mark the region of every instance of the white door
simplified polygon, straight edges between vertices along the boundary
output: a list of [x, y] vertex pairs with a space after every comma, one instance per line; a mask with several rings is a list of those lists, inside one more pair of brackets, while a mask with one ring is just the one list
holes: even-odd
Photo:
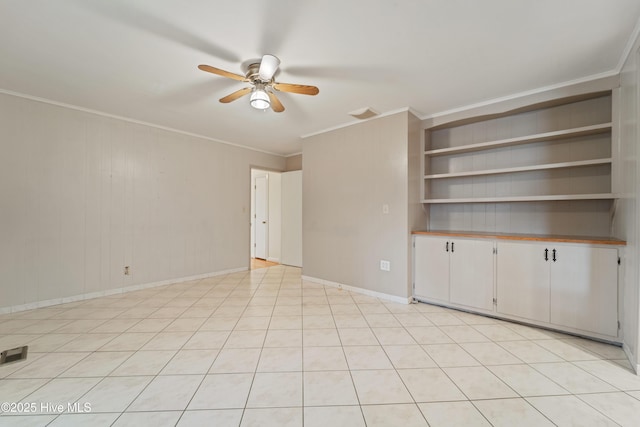
[[416, 236], [414, 241], [415, 243], [414, 256], [414, 280], [415, 286], [414, 295], [417, 297], [445, 302], [449, 302], [449, 239], [440, 237], [434, 237]]
[[551, 259], [552, 246], [548, 245], [523, 243], [499, 242], [497, 246], [498, 250], [497, 259], [497, 311], [501, 313], [544, 322], [549, 322], [550, 316], [549, 311], [550, 289], [550, 261], [545, 260], [545, 249], [547, 249], [547, 259]]
[[257, 177], [255, 180], [255, 228], [254, 226], [255, 234], [254, 238], [255, 250], [255, 258], [265, 259], [267, 258], [268, 208], [268, 185], [266, 177]]
[[617, 250], [610, 248], [596, 248], [583, 245], [579, 246], [555, 246], [556, 254], [556, 262], [551, 261], [551, 323], [611, 336], [617, 336], [617, 321], [618, 317], [617, 308]]
[[282, 228], [281, 251], [281, 263], [290, 266], [302, 267], [302, 171], [293, 171], [281, 174], [282, 197], [281, 195], [282, 211]]
[[450, 302], [486, 310], [493, 310], [494, 276], [494, 257], [493, 253], [494, 243], [489, 240], [466, 240], [452, 240], [450, 250]]

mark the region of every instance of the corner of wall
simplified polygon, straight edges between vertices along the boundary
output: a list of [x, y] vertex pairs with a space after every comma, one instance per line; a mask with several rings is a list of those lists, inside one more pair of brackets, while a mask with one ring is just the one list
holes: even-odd
[[293, 171], [302, 170], [302, 154], [300, 153], [301, 154], [297, 154], [289, 156], [285, 158], [285, 171], [288, 172]]
[[638, 157], [640, 142], [640, 122], [638, 118], [640, 107], [640, 33], [636, 31], [634, 41], [630, 42], [627, 56], [621, 60], [620, 85], [618, 100], [618, 116], [616, 121], [618, 130], [620, 163], [618, 172], [621, 198], [617, 211], [616, 227], [614, 231], [627, 241], [623, 259], [624, 263], [622, 271], [621, 301], [623, 337], [623, 346], [631, 364], [637, 372], [640, 365], [640, 352], [638, 348], [640, 344], [640, 217], [640, 164]]

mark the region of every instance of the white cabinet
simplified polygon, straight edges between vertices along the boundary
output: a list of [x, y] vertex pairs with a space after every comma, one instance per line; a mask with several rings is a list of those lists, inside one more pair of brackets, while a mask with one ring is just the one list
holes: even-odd
[[618, 315], [617, 308], [618, 301], [617, 282], [617, 249], [582, 246], [554, 246], [555, 256], [556, 261], [549, 262], [551, 268], [550, 283], [550, 323], [611, 336], [616, 336]]
[[539, 236], [488, 234], [431, 232], [419, 232], [414, 235], [414, 296], [419, 300], [448, 306], [579, 334], [618, 341], [620, 336], [618, 329], [618, 247], [626, 243], [613, 239], [594, 239], [558, 237], [550, 236], [548, 241], [541, 241]]
[[430, 237], [416, 236], [414, 239], [415, 246], [414, 253], [414, 294], [418, 297], [422, 297], [441, 302], [449, 302], [449, 258], [448, 245], [449, 239], [444, 237]]
[[486, 310], [493, 310], [494, 280], [494, 242], [489, 240], [451, 239], [450, 272], [450, 302], [470, 307], [480, 308]]
[[549, 323], [549, 302], [550, 294], [549, 271], [549, 263], [544, 258], [544, 246], [535, 244], [515, 242], [499, 242], [497, 246], [498, 250], [497, 263], [497, 311], [500, 313]]
[[458, 304], [464, 306], [486, 310], [493, 310], [494, 277], [493, 258], [494, 242], [489, 240], [455, 239], [444, 237], [435, 237], [415, 236], [414, 271], [415, 296], [424, 298], [431, 301]]
[[610, 336], [617, 336], [617, 249], [597, 247], [586, 245], [572, 245], [549, 242], [544, 243], [516, 242], [499, 242], [497, 262], [497, 309], [498, 313], [552, 324], [558, 326]]

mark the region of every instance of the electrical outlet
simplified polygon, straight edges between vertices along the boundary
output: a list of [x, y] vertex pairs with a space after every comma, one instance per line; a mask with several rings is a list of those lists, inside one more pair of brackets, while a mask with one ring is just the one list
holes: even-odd
[[383, 204], [382, 209], [382, 213], [385, 214], [389, 214], [389, 205], [387, 204]]
[[380, 270], [385, 271], [390, 271], [390, 261], [382, 260], [380, 262]]
[[130, 268], [129, 266], [125, 266], [124, 269], [124, 275], [130, 275]]

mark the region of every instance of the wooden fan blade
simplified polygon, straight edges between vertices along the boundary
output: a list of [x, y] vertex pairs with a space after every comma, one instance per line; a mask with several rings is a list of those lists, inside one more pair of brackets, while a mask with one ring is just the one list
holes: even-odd
[[245, 76], [233, 73], [220, 69], [207, 65], [199, 65], [198, 68], [203, 71], [219, 75], [225, 77], [244, 82], [248, 81]]
[[244, 88], [234, 92], [220, 99], [219, 102], [224, 103], [228, 103], [234, 101], [239, 98], [251, 92], [253, 88], [247, 87], [249, 88]]
[[281, 102], [280, 101], [276, 96], [275, 94], [271, 92], [267, 92], [270, 99], [271, 107], [272, 108], [274, 112], [283, 112], [285, 109]]
[[280, 83], [275, 83], [271, 86], [275, 89], [280, 91], [300, 94], [311, 95], [316, 95], [319, 93], [319, 89], [314, 86], [294, 84]]

